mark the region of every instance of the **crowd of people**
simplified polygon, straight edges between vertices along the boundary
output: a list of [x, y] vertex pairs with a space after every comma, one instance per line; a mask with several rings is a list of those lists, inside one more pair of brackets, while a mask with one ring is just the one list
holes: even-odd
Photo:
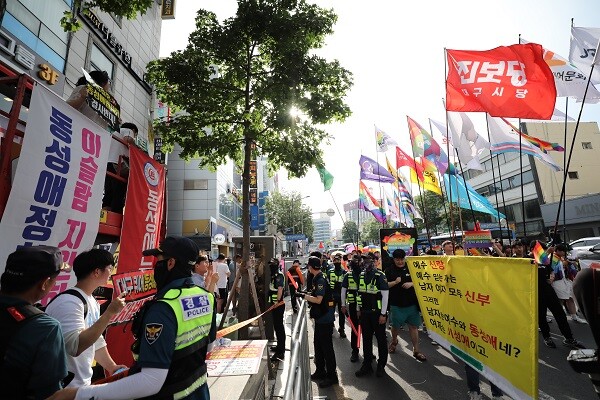
[[[362, 333], [362, 363], [354, 375], [359, 378], [374, 374], [378, 377], [384, 376], [388, 355], [396, 352], [399, 333], [407, 326], [414, 358], [419, 362], [427, 362], [427, 357], [421, 350], [419, 344], [419, 329], [426, 331], [410, 274], [405, 261], [406, 253], [401, 248], [392, 252], [392, 264], [382, 267], [380, 253], [362, 253], [358, 249], [346, 254], [329, 255], [314, 251], [307, 260], [308, 274], [305, 290], [296, 277], [303, 275], [295, 271], [300, 269], [300, 260], [295, 260], [288, 271], [293, 272], [296, 285], [290, 284], [291, 302], [295, 313], [298, 307], [296, 298], [304, 298], [310, 306], [310, 317], [314, 319], [314, 357], [315, 371], [311, 376], [322, 388], [337, 384], [336, 357], [332, 341], [336, 327], [340, 338], [346, 338], [345, 326], [350, 325], [350, 361], [354, 363], [360, 360], [357, 334]], [[548, 265], [538, 265], [538, 284], [539, 328], [545, 344], [552, 349], [557, 347], [550, 336], [548, 323], [553, 319], [546, 316], [549, 309], [564, 337], [563, 344], [574, 349], [583, 348], [583, 344], [575, 339], [567, 321], [567, 314], [576, 323], [587, 323], [579, 314], [572, 287], [578, 269], [566, 258], [566, 247], [562, 245], [546, 248], [547, 252], [559, 258], [561, 262]], [[477, 254], [498, 257], [533, 258], [532, 251], [536, 242], [522, 239], [503, 247], [498, 241], [486, 252]], [[465, 363], [465, 373], [469, 399], [481, 399], [480, 376], [476, 370]], [[422, 249], [419, 255], [465, 255], [463, 247], [447, 240], [441, 246], [440, 252], [430, 249]], [[504, 394], [497, 386], [490, 382], [493, 398], [503, 398]], [[373, 355], [373, 336], [377, 342], [378, 355]], [[276, 351], [272, 359], [281, 359], [280, 349]], [[391, 330], [391, 340], [388, 344], [386, 327]], [[279, 277], [280, 272], [276, 269], [273, 273]]]

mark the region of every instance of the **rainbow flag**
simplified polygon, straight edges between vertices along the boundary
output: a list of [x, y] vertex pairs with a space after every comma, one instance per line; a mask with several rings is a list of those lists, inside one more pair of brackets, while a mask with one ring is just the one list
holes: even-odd
[[369, 191], [361, 179], [359, 186], [359, 207], [365, 210], [370, 212], [376, 219], [378, 221], [382, 223], [386, 223], [386, 215], [384, 209], [380, 203]]
[[536, 243], [533, 248], [532, 253], [534, 257], [535, 262], [540, 265], [550, 265], [551, 259], [550, 260], [550, 255], [546, 252], [538, 240]]
[[546, 154], [548, 150], [549, 151], [556, 151], [563, 152], [566, 150], [557, 143], [553, 143], [544, 141], [540, 139], [523, 133], [517, 128], [507, 120], [502, 117], [500, 118], [507, 124], [518, 134], [525, 140], [531, 144], [537, 147]]

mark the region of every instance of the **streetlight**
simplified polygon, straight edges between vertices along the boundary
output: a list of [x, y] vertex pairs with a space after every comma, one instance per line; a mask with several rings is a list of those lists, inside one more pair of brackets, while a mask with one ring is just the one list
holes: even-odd
[[[292, 234], [295, 234], [295, 227], [296, 225], [294, 213], [294, 209], [295, 197], [292, 197], [291, 202], [291, 208], [292, 228]], [[308, 196], [301, 197], [298, 199], [300, 203], [300, 211], [302, 204], [302, 200], [310, 197], [310, 195], [306, 195]], [[300, 218], [303, 226], [303, 219], [301, 214]], [[296, 244], [296, 240], [291, 241], [294, 245]], [[295, 248], [293, 250], [294, 255], [296, 253]], [[302, 226], [302, 230], [303, 232], [303, 228]], [[291, 247], [295, 247], [295, 246], [291, 246]]]

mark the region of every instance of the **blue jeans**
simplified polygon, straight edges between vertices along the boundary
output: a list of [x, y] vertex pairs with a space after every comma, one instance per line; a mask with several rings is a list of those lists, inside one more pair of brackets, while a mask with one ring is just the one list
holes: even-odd
[[[465, 368], [467, 381], [468, 390], [471, 392], [475, 392], [480, 393], [480, 386], [479, 388], [480, 380], [480, 375], [478, 371], [477, 371], [467, 364], [465, 364]], [[494, 384], [490, 381], [492, 396], [502, 396], [503, 392]]]

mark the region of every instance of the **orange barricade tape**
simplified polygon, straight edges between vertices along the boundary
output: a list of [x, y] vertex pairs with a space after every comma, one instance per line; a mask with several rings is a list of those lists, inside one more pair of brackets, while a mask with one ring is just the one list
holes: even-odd
[[348, 314], [348, 315], [345, 316], [352, 330], [355, 334], [357, 337], [357, 347], [360, 348], [361, 329], [360, 325], [358, 325], [358, 329], [356, 328]]
[[284, 304], [285, 303], [283, 300], [273, 305], [265, 311], [259, 315], [244, 321], [238, 323], [223, 329], [217, 332], [216, 337], [220, 338], [241, 328], [249, 324], [276, 308]]
[[298, 285], [293, 277], [289, 271], [286, 271], [286, 276], [287, 274], [290, 283], [294, 286], [297, 291], [298, 289]]

